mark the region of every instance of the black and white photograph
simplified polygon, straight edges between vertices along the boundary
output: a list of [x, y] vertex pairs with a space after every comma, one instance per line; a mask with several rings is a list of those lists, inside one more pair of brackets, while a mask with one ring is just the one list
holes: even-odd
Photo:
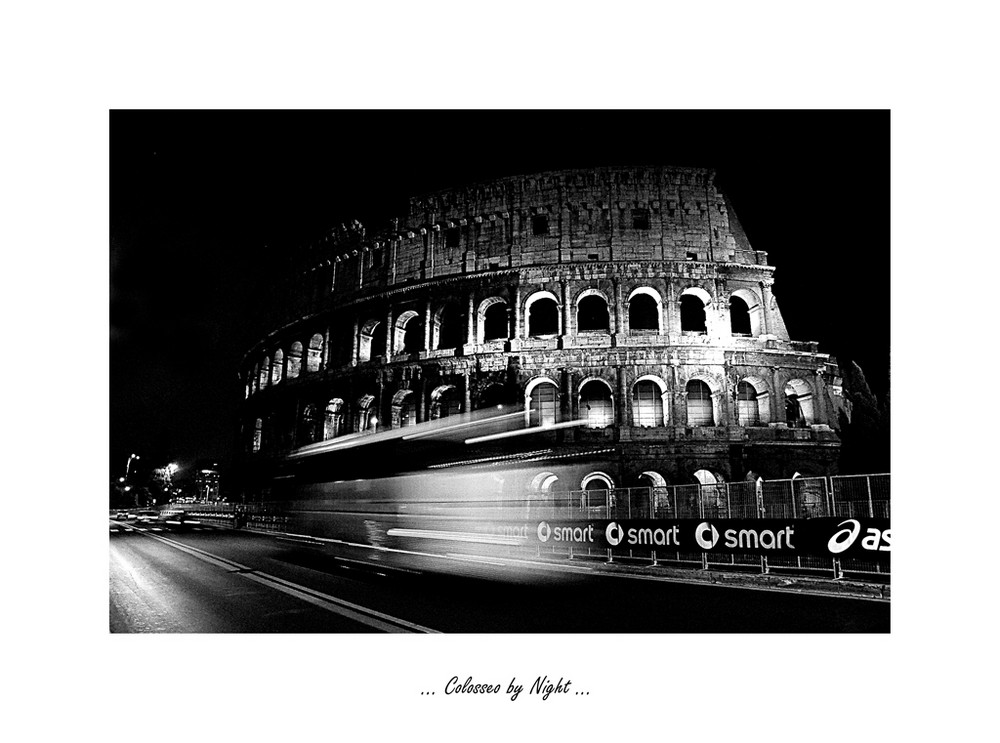
[[389, 110], [306, 111], [110, 110], [110, 279], [109, 624], [111, 633], [885, 633], [890, 631], [889, 222], [890, 111]]
[[6, 467], [4, 539], [5, 732], [14, 741], [136, 737], [151, 742], [633, 740], [976, 741], [990, 736], [994, 498], [988, 496], [996, 402], [991, 386], [992, 212], [996, 198], [995, 25], [982, 4], [764, 3], [354, 3], [108, 3], [15, 5], [5, 14], [6, 109], [3, 151]]

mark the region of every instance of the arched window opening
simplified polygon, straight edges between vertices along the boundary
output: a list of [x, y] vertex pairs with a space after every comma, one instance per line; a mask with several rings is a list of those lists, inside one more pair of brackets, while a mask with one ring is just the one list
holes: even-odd
[[705, 305], [703, 300], [697, 296], [693, 295], [682, 295], [680, 303], [681, 328], [682, 332], [703, 333], [707, 333]]
[[532, 302], [528, 308], [528, 336], [533, 337], [553, 337], [558, 334], [559, 330], [558, 306], [555, 300], [547, 297], [543, 297]]
[[510, 402], [510, 398], [504, 386], [497, 383], [489, 385], [480, 392], [478, 396], [476, 405], [477, 409], [501, 408]]
[[581, 500], [581, 509], [596, 513], [601, 512], [606, 516], [610, 515], [606, 509], [615, 508], [615, 499], [613, 493], [614, 486], [610, 477], [602, 472], [594, 472], [585, 476], [581, 482], [582, 495]]
[[580, 299], [577, 310], [577, 326], [578, 332], [609, 332], [609, 314], [606, 300], [602, 296], [590, 295]]
[[464, 344], [465, 336], [465, 316], [455, 304], [447, 304], [439, 312], [435, 320], [434, 332], [435, 336], [435, 348], [440, 349], [458, 348]]
[[730, 313], [731, 331], [733, 335], [744, 336], [751, 336], [752, 332], [752, 328], [749, 308], [746, 302], [739, 297], [734, 296], [730, 298]]
[[815, 422], [814, 406], [812, 390], [807, 383], [800, 379], [795, 379], [787, 383], [784, 389], [785, 399], [785, 417], [788, 427], [807, 427]]
[[306, 371], [311, 373], [319, 371], [323, 344], [323, 336], [317, 333], [312, 336], [309, 343], [308, 353], [306, 365]]
[[364, 394], [356, 401], [355, 418], [355, 431], [360, 432], [371, 430], [377, 430], [378, 420], [374, 413], [373, 404], [375, 397], [370, 394]]
[[505, 340], [509, 337], [508, 326], [508, 318], [507, 305], [502, 302], [497, 302], [487, 307], [484, 314], [483, 327], [483, 338], [484, 342], [496, 340]]
[[432, 419], [444, 418], [461, 413], [461, 401], [459, 397], [458, 390], [452, 385], [444, 385], [434, 390], [431, 395], [431, 415]]
[[417, 312], [410, 310], [401, 314], [395, 324], [395, 348], [397, 353], [411, 354], [424, 350], [424, 322], [422, 318]]
[[548, 472], [541, 472], [534, 476], [530, 485], [531, 490], [546, 492], [550, 492], [559, 479], [554, 473]]
[[320, 422], [317, 407], [312, 404], [307, 404], [303, 409], [298, 438], [297, 445], [302, 446], [307, 445], [316, 441]]
[[271, 384], [274, 385], [279, 383], [283, 380], [284, 366], [284, 356], [282, 350], [279, 349], [275, 351], [271, 374]]
[[303, 348], [301, 342], [296, 341], [291, 346], [289, 353], [287, 375], [290, 380], [298, 377], [301, 372]]
[[252, 445], [252, 452], [259, 452], [261, 448], [262, 438], [263, 421], [261, 418], [257, 418], [255, 422]]
[[543, 426], [557, 423], [558, 397], [556, 385], [545, 380], [531, 390], [528, 408], [530, 412], [530, 424]]
[[393, 419], [392, 426], [398, 428], [407, 427], [416, 424], [416, 404], [417, 398], [411, 390], [400, 390], [394, 396], [392, 404], [392, 409]]
[[757, 392], [753, 386], [745, 381], [741, 381], [737, 387], [737, 410], [738, 424], [742, 426], [756, 426], [760, 424], [760, 419], [759, 406], [757, 396]]
[[628, 315], [630, 331], [659, 331], [659, 309], [655, 299], [647, 294], [638, 294], [629, 301]]
[[266, 356], [262, 361], [259, 370], [259, 389], [263, 389], [267, 386], [270, 376], [270, 359]]
[[701, 426], [713, 426], [714, 422], [712, 394], [710, 388], [704, 381], [695, 379], [688, 382], [686, 386], [687, 396], [687, 425], [692, 427]]
[[642, 486], [649, 488], [648, 495], [639, 492], [638, 497], [633, 497], [634, 503], [632, 507], [630, 516], [634, 518], [642, 518], [647, 517], [658, 518], [669, 517], [671, 510], [670, 494], [665, 478], [659, 473], [655, 471], [647, 471], [640, 474], [639, 481]]
[[650, 380], [643, 380], [636, 383], [633, 387], [633, 412], [635, 425], [642, 427], [658, 427], [663, 425], [663, 394], [656, 384]]
[[340, 398], [332, 398], [326, 406], [324, 420], [324, 440], [335, 438], [343, 434], [344, 401]]
[[597, 380], [586, 382], [581, 388], [579, 404], [581, 416], [587, 421], [587, 426], [591, 428], [604, 428], [612, 425], [614, 421], [613, 403], [611, 393], [607, 385]]
[[374, 319], [370, 319], [359, 330], [358, 362], [366, 362], [385, 355], [386, 347], [386, 336], [384, 323]]

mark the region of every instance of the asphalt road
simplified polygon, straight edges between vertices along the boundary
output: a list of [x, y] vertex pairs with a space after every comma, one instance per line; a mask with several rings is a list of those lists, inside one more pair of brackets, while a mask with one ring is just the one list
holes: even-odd
[[170, 527], [110, 522], [110, 628], [112, 632], [281, 633], [327, 632], [568, 633], [768, 632], [888, 632], [889, 602], [686, 583], [604, 571], [600, 564], [553, 565], [495, 554], [473, 557], [379, 550], [206, 527]]

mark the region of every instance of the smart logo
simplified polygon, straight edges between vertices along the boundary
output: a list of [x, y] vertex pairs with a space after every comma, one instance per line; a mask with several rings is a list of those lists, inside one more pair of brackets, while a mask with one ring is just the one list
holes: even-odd
[[624, 535], [623, 530], [616, 522], [612, 521], [607, 526], [605, 535], [608, 543], [613, 547], [621, 543]]
[[[695, 538], [700, 547], [707, 550], [715, 546], [719, 538], [719, 532], [714, 526], [706, 522], [701, 522], [695, 530]], [[709, 533], [709, 538], [704, 537], [705, 533]]]
[[537, 531], [537, 535], [538, 539], [542, 542], [547, 542], [549, 538], [551, 533], [551, 529], [547, 522], [543, 521], [538, 524]]
[[[861, 523], [854, 519], [848, 519], [837, 525], [842, 528], [832, 536], [828, 542], [827, 547], [832, 554], [839, 554], [850, 548], [854, 544], [861, 532]], [[891, 529], [882, 530], [872, 527], [866, 530], [866, 534], [861, 541], [862, 548], [869, 551], [891, 551]]]

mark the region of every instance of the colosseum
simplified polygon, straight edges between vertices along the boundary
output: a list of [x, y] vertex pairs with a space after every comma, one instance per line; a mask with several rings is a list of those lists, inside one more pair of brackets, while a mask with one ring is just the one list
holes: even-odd
[[[791, 340], [772, 290], [774, 269], [765, 252], [752, 248], [712, 170], [692, 168], [634, 167], [550, 172], [503, 178], [412, 198], [406, 214], [390, 221], [386, 229], [368, 233], [359, 223], [341, 227], [289, 258], [290, 271], [275, 278], [267, 316], [271, 330], [247, 353], [241, 371], [244, 393], [240, 445], [246, 499], [266, 499], [268, 468], [296, 447], [353, 433], [401, 427], [483, 408], [514, 405], [530, 426], [577, 422], [548, 432], [551, 455], [532, 482], [538, 489], [583, 490], [836, 474], [839, 449], [838, 414], [844, 405], [837, 361], [812, 342]], [[572, 455], [590, 452], [585, 463]]]

